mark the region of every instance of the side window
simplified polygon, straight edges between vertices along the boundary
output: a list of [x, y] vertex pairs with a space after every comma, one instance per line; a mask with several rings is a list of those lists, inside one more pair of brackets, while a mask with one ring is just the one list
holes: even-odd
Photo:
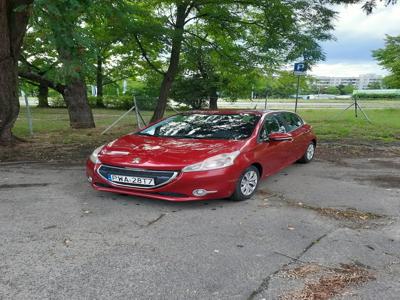
[[297, 115], [292, 113], [290, 114], [291, 116], [292, 122], [290, 123], [294, 126], [296, 126], [296, 128], [300, 127], [304, 124], [303, 120]]
[[290, 132], [298, 128], [303, 125], [303, 123], [301, 119], [295, 114], [288, 112], [281, 112], [283, 113], [279, 113], [279, 120], [283, 127], [285, 128], [286, 132]]
[[261, 140], [265, 140], [267, 139], [269, 134], [277, 132], [281, 132], [279, 123], [275, 116], [267, 116], [264, 122], [263, 128], [260, 135]]

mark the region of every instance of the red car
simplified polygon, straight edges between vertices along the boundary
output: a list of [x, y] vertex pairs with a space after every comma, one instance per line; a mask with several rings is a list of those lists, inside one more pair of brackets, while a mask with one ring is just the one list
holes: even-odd
[[229, 198], [236, 200], [245, 200], [253, 196], [261, 179], [269, 176], [297, 161], [308, 162], [313, 159], [316, 145], [316, 137], [310, 125], [305, 123], [297, 114], [285, 111], [223, 110], [216, 111], [197, 111], [175, 115], [162, 120], [136, 132], [124, 136], [96, 149], [87, 161], [87, 176], [89, 181], [96, 190], [174, 201], [184, 201]]

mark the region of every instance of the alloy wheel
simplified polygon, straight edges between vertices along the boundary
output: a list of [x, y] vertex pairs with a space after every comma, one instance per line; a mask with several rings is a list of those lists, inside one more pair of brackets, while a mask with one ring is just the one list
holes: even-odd
[[241, 193], [242, 191], [243, 195], [248, 196], [252, 194], [255, 190], [257, 186], [258, 181], [258, 177], [257, 173], [253, 170], [250, 170], [246, 172], [242, 178], [240, 185]]

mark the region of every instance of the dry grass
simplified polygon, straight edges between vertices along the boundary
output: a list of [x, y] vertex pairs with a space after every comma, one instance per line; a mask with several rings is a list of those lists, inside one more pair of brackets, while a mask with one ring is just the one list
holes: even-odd
[[380, 215], [368, 212], [361, 212], [356, 210], [350, 209], [344, 210], [340, 210], [333, 208], [311, 208], [320, 214], [324, 216], [330, 217], [338, 220], [342, 220], [344, 219], [352, 221], [362, 221], [373, 220], [378, 219], [383, 217]]
[[321, 271], [322, 267], [317, 264], [311, 263], [309, 264], [304, 264], [297, 267], [293, 269], [284, 270], [284, 271], [281, 277], [286, 278], [297, 279], [304, 278], [310, 275], [315, 274]]
[[[342, 264], [340, 268], [334, 268], [329, 271], [327, 275], [322, 275], [318, 280], [307, 282], [303, 289], [295, 291], [280, 297], [281, 300], [327, 300], [343, 293], [347, 288], [360, 285], [376, 278], [365, 268], [351, 264]], [[294, 269], [297, 276], [301, 275], [306, 276], [305, 274], [315, 273], [315, 267], [304, 267]]]

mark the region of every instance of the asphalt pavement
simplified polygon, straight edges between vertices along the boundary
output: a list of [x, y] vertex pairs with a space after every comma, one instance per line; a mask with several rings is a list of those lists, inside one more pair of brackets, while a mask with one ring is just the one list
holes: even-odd
[[[0, 165], [0, 299], [280, 299], [295, 299], [314, 290], [328, 291], [332, 282], [336, 299], [398, 299], [400, 292], [400, 158], [343, 159], [338, 163], [317, 160], [309, 164], [296, 164], [263, 182], [256, 198], [242, 202], [222, 200], [174, 203], [93, 191], [87, 183], [83, 165], [41, 163]], [[349, 266], [353, 267], [360, 276], [347, 279]]]

